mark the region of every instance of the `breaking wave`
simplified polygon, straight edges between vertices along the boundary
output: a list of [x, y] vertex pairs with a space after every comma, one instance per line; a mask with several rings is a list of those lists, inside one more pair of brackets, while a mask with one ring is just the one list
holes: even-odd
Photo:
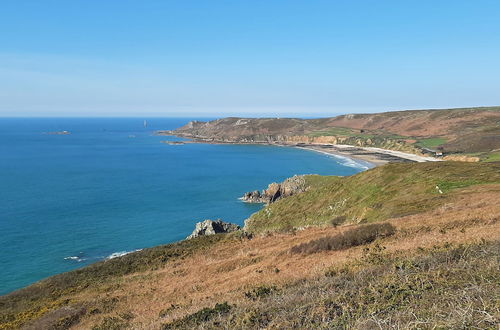
[[106, 257], [105, 259], [108, 260], [124, 256], [125, 255], [135, 252], [141, 251], [141, 249], [135, 249], [137, 250], [127, 251], [123, 251], [115, 252]]

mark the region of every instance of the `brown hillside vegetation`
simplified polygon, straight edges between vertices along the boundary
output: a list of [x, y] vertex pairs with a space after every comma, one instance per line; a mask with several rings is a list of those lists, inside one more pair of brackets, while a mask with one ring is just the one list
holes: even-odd
[[212, 142], [265, 143], [322, 143], [345, 144], [364, 146], [372, 146], [418, 153], [421, 148], [435, 148], [439, 147], [448, 153], [463, 153], [494, 152], [500, 150], [500, 107], [469, 108], [434, 110], [420, 110], [398, 111], [370, 114], [350, 114], [330, 118], [310, 119], [278, 118], [224, 118], [208, 122], [194, 121], [174, 131], [159, 132], [159, 134], [170, 134]]
[[339, 127], [345, 127], [358, 129], [381, 130], [404, 136], [426, 137], [431, 136], [454, 136], [462, 134], [461, 130], [472, 130], [490, 125], [491, 123], [500, 121], [500, 108], [465, 108], [463, 109], [399, 111], [376, 114], [364, 114], [344, 115], [336, 117], [328, 121], [328, 126]]
[[[23, 324], [33, 329], [47, 328], [108, 329], [129, 327], [153, 329], [166, 328], [241, 328], [342, 327], [371, 328], [375, 326], [388, 327], [493, 327], [498, 323], [499, 311], [495, 301], [499, 293], [498, 252], [500, 236], [499, 184], [485, 184], [464, 187], [445, 203], [422, 213], [389, 219], [385, 223], [394, 228], [391, 235], [383, 234], [365, 242], [361, 241], [336, 251], [328, 249], [321, 251], [292, 253], [292, 249], [325, 237], [338, 237], [368, 225], [327, 226], [279, 234], [270, 234], [249, 239], [239, 233], [200, 238], [158, 250], [142, 251], [113, 262], [117, 276], [105, 272], [106, 262], [95, 265], [94, 271], [103, 274], [90, 282], [75, 279], [71, 272], [60, 276], [58, 281], [44, 282], [0, 298], [0, 328], [14, 328]], [[44, 293], [37, 298], [36, 292]], [[143, 264], [134, 264], [142, 259]], [[72, 284], [65, 283], [72, 278]]]

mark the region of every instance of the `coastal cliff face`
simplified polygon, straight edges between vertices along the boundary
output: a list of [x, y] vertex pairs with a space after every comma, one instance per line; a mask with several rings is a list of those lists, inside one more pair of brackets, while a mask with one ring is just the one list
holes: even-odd
[[331, 144], [345, 144], [362, 147], [376, 147], [419, 154], [439, 150], [448, 153], [472, 153], [477, 152], [488, 153], [500, 150], [500, 107], [491, 107], [487, 108], [469, 108], [459, 109], [402, 111], [372, 114], [351, 114], [331, 118], [311, 119], [276, 118], [225, 118], [207, 122], [195, 121], [173, 131], [164, 131], [159, 133], [181, 136], [206, 142], [225, 143]]
[[303, 192], [307, 190], [307, 185], [306, 181], [305, 176], [302, 175], [298, 176], [294, 176], [285, 180], [284, 182], [280, 183], [271, 183], [266, 190], [260, 191], [247, 192], [241, 199], [246, 202], [255, 203], [271, 203], [275, 202], [280, 199], [294, 195]]

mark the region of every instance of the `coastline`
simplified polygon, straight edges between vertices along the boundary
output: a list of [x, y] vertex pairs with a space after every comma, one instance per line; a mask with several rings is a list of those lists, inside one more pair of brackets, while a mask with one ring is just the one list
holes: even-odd
[[433, 157], [419, 156], [419, 155], [379, 148], [369, 147], [361, 147], [346, 145], [341, 145], [325, 144], [323, 145], [299, 145], [295, 147], [299, 148], [306, 149], [334, 156], [347, 157], [364, 163], [373, 164], [370, 168], [383, 165], [390, 162], [418, 162], [441, 161], [443, 160]]
[[[426, 156], [422, 156], [414, 154], [398, 151], [373, 147], [361, 147], [349, 145], [331, 144], [282, 143], [260, 142], [242, 142], [220, 141], [177, 135], [172, 132], [168, 134], [164, 131], [156, 132], [156, 135], [173, 136], [190, 139], [182, 142], [182, 144], [200, 143], [211, 144], [237, 144], [246, 145], [250, 144], [257, 145], [264, 145], [299, 148], [313, 151], [340, 158], [347, 158], [367, 169], [383, 165], [392, 162], [427, 162], [442, 161], [442, 159]], [[166, 141], [160, 141], [166, 143]]]

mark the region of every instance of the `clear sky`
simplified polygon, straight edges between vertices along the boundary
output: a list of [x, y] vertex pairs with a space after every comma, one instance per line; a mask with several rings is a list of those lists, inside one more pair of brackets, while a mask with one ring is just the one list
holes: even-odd
[[294, 0], [185, 0], [173, 1], [135, 0], [59, 0], [6, 0], [0, 2], [0, 116], [176, 116], [269, 115], [325, 116], [341, 113], [405, 109], [500, 105], [500, 1], [468, 0], [347, 1]]

